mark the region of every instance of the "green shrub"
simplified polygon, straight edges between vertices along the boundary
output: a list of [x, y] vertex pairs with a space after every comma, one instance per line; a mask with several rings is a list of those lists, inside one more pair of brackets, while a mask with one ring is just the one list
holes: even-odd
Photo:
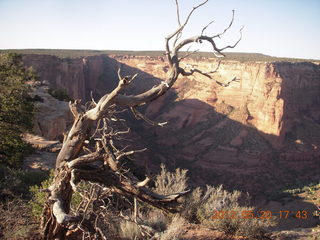
[[[15, 169], [21, 168], [21, 167], [23, 163], [22, 161], [23, 157], [33, 152], [34, 152], [34, 150], [31, 145], [23, 141], [22, 139], [19, 131], [13, 131], [9, 129], [8, 129], [0, 123], [0, 134], [2, 134], [2, 136], [0, 136], [0, 144], [3, 143], [0, 147], [0, 164], [9, 166], [12, 168], [17, 168]], [[1, 154], [2, 151], [5, 154]]]
[[48, 177], [48, 172], [32, 172], [24, 170], [17, 169], [13, 169], [6, 166], [0, 165], [0, 200], [6, 199], [9, 197], [14, 198], [21, 195], [25, 198], [29, 196], [29, 190], [28, 192], [29, 187], [36, 184], [40, 184], [42, 181]]
[[[54, 178], [54, 170], [51, 170], [50, 175], [45, 178], [41, 183], [37, 182], [37, 185], [34, 185], [29, 188], [30, 193], [32, 198], [29, 202], [31, 206], [32, 212], [34, 216], [38, 219], [40, 219], [42, 214], [43, 207], [46, 201], [47, 197], [47, 193], [43, 190], [48, 188], [52, 183]], [[72, 198], [71, 201], [71, 211], [72, 213], [76, 213], [76, 212], [79, 207], [79, 205], [83, 204], [83, 198], [80, 193], [86, 193], [88, 194], [90, 190], [90, 184], [83, 182], [81, 182], [77, 187], [77, 192], [73, 192]]]
[[[87, 204], [87, 199], [85, 202], [83, 199], [84, 194], [89, 200], [91, 193], [96, 194], [98, 193], [94, 193], [94, 190], [92, 184], [82, 181], [81, 182], [77, 184], [77, 191], [72, 194], [71, 202], [70, 206], [71, 210], [72, 213], [76, 214], [77, 209], [79, 209], [83, 204]], [[89, 206], [92, 207], [92, 204]]]
[[52, 184], [52, 183], [54, 176], [54, 171], [53, 169], [50, 173], [49, 177], [45, 180], [39, 185], [35, 185], [30, 187], [29, 190], [32, 196], [32, 198], [29, 202], [29, 204], [30, 204], [33, 216], [37, 218], [38, 220], [41, 219], [43, 208], [44, 205], [46, 200], [47, 194], [47, 193], [41, 190], [46, 189]]
[[65, 89], [53, 89], [49, 88], [48, 91], [49, 94], [53, 97], [59, 100], [60, 101], [66, 101], [68, 102], [72, 100], [72, 99], [67, 92], [67, 90]]

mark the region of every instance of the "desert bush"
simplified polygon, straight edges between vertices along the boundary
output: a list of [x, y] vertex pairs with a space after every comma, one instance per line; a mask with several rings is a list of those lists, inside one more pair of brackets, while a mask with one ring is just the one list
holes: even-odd
[[160, 210], [156, 209], [154, 209], [147, 213], [149, 214], [143, 214], [142, 212], [142, 218], [145, 224], [149, 226], [159, 232], [162, 232], [166, 230], [170, 222], [170, 220], [169, 216]]
[[197, 218], [197, 213], [198, 209], [202, 204], [202, 196], [203, 192], [200, 187], [196, 187], [188, 196], [186, 196], [183, 203], [183, 207], [180, 213], [182, 217], [183, 217], [189, 221], [190, 222], [195, 223], [199, 223], [199, 222]]
[[175, 193], [183, 191], [187, 189], [187, 180], [188, 182], [187, 173], [188, 170], [177, 168], [174, 173], [168, 172], [164, 164], [161, 164], [161, 170], [160, 174], [156, 176], [155, 184], [155, 188], [153, 189], [156, 193], [163, 194], [163, 195]]
[[223, 189], [222, 185], [215, 187], [207, 185], [207, 187], [206, 191], [202, 194], [201, 194], [199, 206], [198, 206], [196, 214], [197, 214], [197, 218], [201, 223], [205, 223], [207, 225], [207, 221], [211, 222], [211, 218], [213, 213], [213, 211], [219, 211], [225, 209], [231, 209], [229, 210], [236, 208], [238, 205], [238, 201], [240, 197], [241, 193], [238, 191], [234, 191], [231, 193]]
[[[199, 223], [207, 227], [218, 230], [231, 235], [240, 235], [249, 238], [257, 238], [261, 237], [266, 233], [265, 229], [275, 224], [271, 219], [263, 219], [245, 218], [240, 215], [244, 212], [254, 211], [254, 209], [248, 206], [250, 199], [249, 194], [243, 194], [239, 191], [234, 191], [230, 192], [224, 189], [222, 185], [215, 187], [207, 185], [205, 190], [203, 190], [199, 187], [194, 189], [188, 196], [184, 197], [182, 204], [183, 207], [180, 212], [181, 219], [173, 218], [169, 216], [163, 216], [167, 218], [164, 222], [160, 214], [155, 214], [155, 219], [159, 218], [159, 223], [161, 220], [164, 224], [161, 235], [165, 239], [174, 239], [174, 233], [173, 228], [174, 222], [178, 222], [184, 219], [192, 223]], [[187, 183], [187, 170], [176, 169], [175, 172], [169, 172], [164, 165], [161, 165], [161, 170], [160, 174], [156, 176], [154, 191], [161, 194], [167, 194], [186, 190], [188, 186]], [[238, 216], [233, 218], [227, 216], [223, 217], [213, 218], [214, 211], [223, 211], [227, 213], [235, 212]], [[150, 216], [158, 211], [153, 209], [149, 213]], [[154, 226], [151, 222], [148, 226]], [[170, 225], [172, 228], [170, 231]]]
[[[217, 187], [207, 186], [206, 192], [199, 188], [196, 188], [184, 202], [184, 209], [180, 214], [191, 222], [199, 223], [209, 228], [218, 230], [230, 235], [238, 235], [255, 239], [262, 237], [266, 232], [266, 228], [273, 226], [275, 222], [271, 219], [257, 219], [249, 217], [247, 218], [241, 215], [244, 213], [252, 212], [255, 208], [247, 206], [249, 201], [249, 196], [244, 196], [242, 200], [243, 206], [240, 203], [240, 198], [244, 195], [237, 191], [230, 192], [223, 189], [222, 185]], [[220, 212], [226, 214], [222, 216], [216, 214]]]

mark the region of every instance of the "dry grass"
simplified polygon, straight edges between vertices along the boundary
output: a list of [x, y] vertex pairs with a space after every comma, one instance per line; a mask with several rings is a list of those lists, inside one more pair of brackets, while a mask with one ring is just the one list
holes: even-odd
[[185, 219], [178, 215], [175, 215], [172, 219], [171, 223], [169, 224], [168, 229], [160, 234], [159, 239], [162, 240], [178, 240], [184, 234], [186, 230], [186, 226], [187, 222]]
[[126, 239], [130, 240], [139, 239], [142, 237], [141, 234], [140, 228], [139, 227], [136, 223], [128, 221], [121, 221], [120, 224], [119, 229], [119, 233], [120, 237]]
[[167, 230], [168, 226], [170, 222], [170, 217], [162, 211], [157, 209], [153, 209], [146, 215], [144, 215], [144, 221], [146, 224], [154, 229], [159, 232], [163, 232], [163, 231]]
[[32, 216], [30, 207], [26, 201], [16, 198], [17, 199], [10, 200], [0, 203], [0, 239], [23, 239], [27, 238], [36, 239], [41, 239], [37, 235], [37, 228], [40, 223], [36, 222]]

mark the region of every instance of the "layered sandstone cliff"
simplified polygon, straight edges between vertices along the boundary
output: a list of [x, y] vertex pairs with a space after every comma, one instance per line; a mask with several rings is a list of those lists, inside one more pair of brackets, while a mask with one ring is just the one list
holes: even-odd
[[[299, 63], [279, 62], [275, 63], [265, 62], [249, 62], [221, 61], [220, 64], [214, 59], [208, 59], [194, 60], [190, 59], [185, 62], [186, 67], [192, 67], [201, 69], [207, 71], [218, 68], [217, 72], [213, 76], [214, 81], [199, 74], [186, 78], [181, 77], [174, 86], [176, 98], [175, 102], [191, 99], [198, 101], [212, 109], [216, 112], [228, 117], [230, 119], [245, 125], [249, 125], [253, 127], [264, 134], [268, 139], [276, 147], [283, 142], [288, 134], [293, 131], [296, 125], [304, 121], [303, 118], [307, 118], [315, 124], [319, 122], [320, 118], [319, 98], [320, 88], [320, 66], [312, 63]], [[130, 66], [138, 68], [155, 76], [161, 79], [165, 79], [166, 75], [166, 63], [162, 57], [156, 58], [129, 57], [115, 56], [115, 59]], [[165, 95], [162, 100], [152, 103], [147, 109], [147, 114], [158, 116], [163, 115], [163, 111], [159, 109], [167, 103], [164, 99], [170, 97]], [[200, 122], [203, 117], [198, 113], [193, 113], [186, 119], [180, 118], [179, 123], [175, 127], [191, 125], [196, 122]], [[227, 84], [231, 79], [237, 79], [237, 81], [232, 82], [229, 87], [222, 87], [215, 83], [214, 79]], [[174, 115], [182, 117], [177, 108], [171, 111]], [[294, 140], [299, 140], [297, 134], [293, 134], [298, 138]]]
[[[164, 162], [175, 167], [189, 167], [192, 177], [199, 182], [212, 184], [223, 183], [234, 188], [263, 192], [278, 187], [280, 181], [283, 186], [297, 179], [315, 178], [319, 168], [320, 126], [320, 66], [312, 63], [288, 63], [222, 61], [218, 63], [216, 59], [186, 59], [185, 67], [194, 67], [208, 71], [218, 68], [212, 79], [196, 74], [190, 77], [180, 77], [170, 92], [141, 110], [150, 118], [157, 121], [169, 121], [163, 128], [155, 128], [138, 121], [129, 120], [135, 135], [150, 150], [143, 157], [157, 162]], [[140, 92], [165, 79], [168, 69], [164, 57], [118, 56], [96, 56], [74, 59], [62, 59], [53, 56], [39, 55], [24, 55], [24, 61], [27, 66], [32, 66], [39, 73], [41, 80], [47, 80], [53, 88], [66, 88], [72, 97], [90, 100], [91, 96], [97, 97], [111, 90], [117, 83], [116, 71], [120, 66], [124, 75], [139, 72], [139, 77], [128, 90], [128, 94]], [[220, 87], [214, 80], [226, 83], [233, 79], [238, 79], [231, 83], [229, 87]]]

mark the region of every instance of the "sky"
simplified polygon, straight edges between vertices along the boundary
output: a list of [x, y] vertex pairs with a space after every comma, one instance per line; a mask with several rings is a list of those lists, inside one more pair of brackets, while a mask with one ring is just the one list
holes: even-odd
[[[0, 0], [0, 49], [28, 49], [32, 48], [57, 49], [129, 50], [164, 50], [164, 38], [178, 27], [175, 0], [18, 0]], [[219, 47], [235, 43], [239, 36], [239, 29], [244, 26], [242, 40], [232, 52], [255, 52], [280, 57], [286, 57], [320, 59], [320, 0], [210, 0], [207, 4], [197, 10], [190, 20], [183, 37], [187, 37], [200, 34], [203, 27], [213, 20], [213, 24], [205, 31], [209, 35], [213, 35], [222, 31], [228, 25], [232, 15], [232, 10], [235, 9], [235, 19], [232, 28], [217, 43]], [[199, 0], [179, 0], [182, 21], [193, 7], [202, 1]], [[209, 44], [202, 46], [193, 46], [201, 51], [211, 51]]]

